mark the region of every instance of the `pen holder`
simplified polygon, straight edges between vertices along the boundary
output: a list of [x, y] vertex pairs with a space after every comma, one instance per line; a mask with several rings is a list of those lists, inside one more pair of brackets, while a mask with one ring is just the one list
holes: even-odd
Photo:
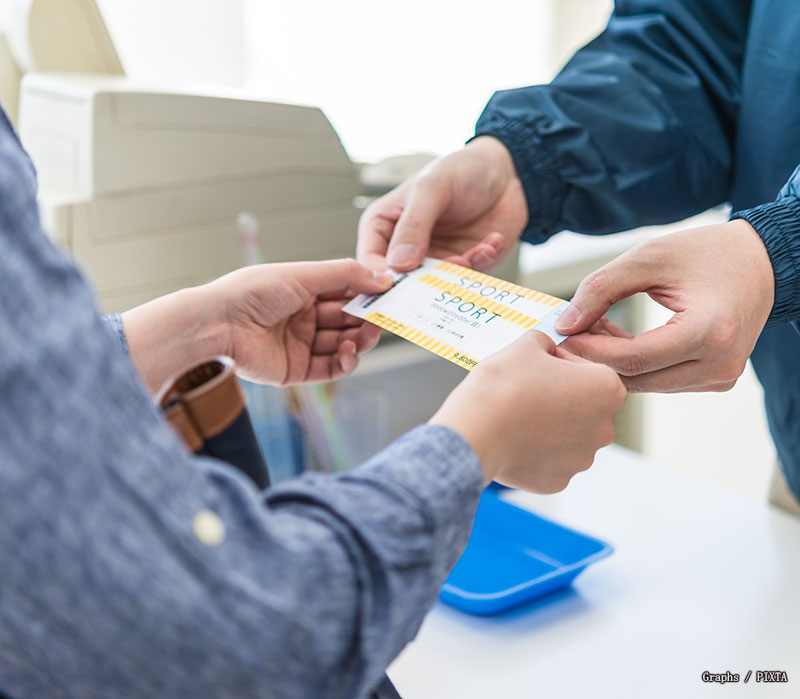
[[284, 389], [243, 382], [244, 389], [255, 432], [264, 455], [270, 466], [270, 473], [274, 483], [296, 476], [305, 471], [339, 472], [351, 469], [374, 455], [387, 443], [388, 396], [370, 391], [339, 391], [337, 384], [305, 385]]

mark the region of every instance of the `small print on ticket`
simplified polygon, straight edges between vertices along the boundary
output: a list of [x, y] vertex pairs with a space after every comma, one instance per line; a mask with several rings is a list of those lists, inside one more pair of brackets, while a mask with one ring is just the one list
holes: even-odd
[[420, 267], [409, 273], [392, 272], [396, 280], [392, 288], [380, 295], [359, 295], [345, 305], [344, 311], [373, 323], [469, 370], [475, 367], [479, 361], [508, 345], [528, 330], [534, 328], [546, 334], [558, 344], [567, 337], [555, 332], [554, 324], [569, 303], [564, 300], [519, 286], [449, 262], [426, 258]]

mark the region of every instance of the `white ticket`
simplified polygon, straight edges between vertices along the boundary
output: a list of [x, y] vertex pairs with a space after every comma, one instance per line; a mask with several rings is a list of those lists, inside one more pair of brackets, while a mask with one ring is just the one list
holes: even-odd
[[373, 323], [469, 370], [473, 369], [479, 361], [508, 345], [528, 330], [534, 328], [546, 334], [558, 344], [567, 337], [555, 331], [554, 324], [569, 303], [561, 299], [522, 287], [452, 263], [426, 257], [420, 267], [409, 273], [392, 272], [396, 280], [392, 288], [380, 295], [359, 295], [345, 305], [344, 311]]

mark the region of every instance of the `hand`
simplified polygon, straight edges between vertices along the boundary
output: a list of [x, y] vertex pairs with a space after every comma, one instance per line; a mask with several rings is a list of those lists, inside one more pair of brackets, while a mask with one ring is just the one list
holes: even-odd
[[384, 269], [388, 266], [402, 272], [416, 268], [427, 254], [480, 270], [492, 268], [518, 240], [528, 219], [527, 205], [522, 185], [509, 152], [499, 140], [485, 135], [472, 141], [463, 149], [438, 159], [419, 173], [371, 204], [360, 218], [357, 253], [358, 260], [374, 269]]
[[[736, 221], [668, 235], [637, 246], [584, 279], [571, 302], [576, 311], [562, 314], [557, 328], [560, 332], [575, 335], [563, 344], [572, 352], [591, 360], [605, 363], [619, 373], [629, 392], [726, 391], [733, 387], [742, 372], [769, 315], [774, 301], [774, 276], [767, 251], [758, 235], [746, 221]], [[611, 305], [638, 292], [645, 292], [657, 302], [675, 312], [667, 324], [634, 337], [602, 317]]]
[[626, 392], [616, 373], [602, 365], [582, 360], [555, 346], [547, 336], [535, 330], [527, 333], [503, 350], [480, 362], [473, 372], [452, 392], [430, 422], [447, 426], [460, 433], [478, 454], [488, 482], [493, 479], [510, 486], [541, 493], [553, 493], [564, 489], [575, 474], [591, 467], [596, 450], [610, 443], [614, 436], [614, 417], [624, 403]]
[[334, 380], [352, 372], [358, 364], [357, 354], [374, 347], [381, 329], [342, 312], [343, 305], [356, 293], [377, 293], [388, 289], [392, 282], [390, 274], [374, 272], [350, 259], [252, 266], [240, 269], [206, 285], [168, 295], [123, 314], [123, 321], [133, 362], [154, 392], [170, 375], [210, 356], [221, 354], [233, 357], [240, 376], [254, 381], [281, 385]]

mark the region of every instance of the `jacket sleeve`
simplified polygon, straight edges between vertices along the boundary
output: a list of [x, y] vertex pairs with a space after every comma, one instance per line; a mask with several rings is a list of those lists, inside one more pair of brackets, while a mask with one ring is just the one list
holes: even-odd
[[740, 95], [740, 73], [751, 0], [618, 0], [606, 30], [573, 57], [551, 84], [501, 91], [493, 96], [477, 123], [476, 135], [493, 135], [505, 143], [513, 157], [525, 189], [530, 215], [523, 239], [536, 243], [563, 229], [599, 234], [681, 219], [727, 200], [729, 188], [732, 144]]
[[732, 215], [732, 219], [743, 219], [749, 222], [762, 238], [767, 249], [772, 264], [775, 277], [775, 298], [773, 308], [766, 327], [800, 319], [800, 164], [790, 178], [779, 194], [776, 200], [750, 209], [737, 212]]

